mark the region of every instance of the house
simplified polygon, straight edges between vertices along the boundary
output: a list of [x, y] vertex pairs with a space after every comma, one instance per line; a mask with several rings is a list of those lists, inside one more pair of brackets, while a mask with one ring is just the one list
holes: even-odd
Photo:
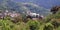
[[29, 18], [34, 20], [38, 19], [42, 19], [43, 17], [44, 16], [36, 13], [28, 12], [26, 16], [26, 18]]

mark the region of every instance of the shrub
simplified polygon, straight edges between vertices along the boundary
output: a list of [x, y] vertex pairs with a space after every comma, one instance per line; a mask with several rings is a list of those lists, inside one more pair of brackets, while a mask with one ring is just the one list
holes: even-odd
[[40, 24], [40, 22], [32, 20], [29, 20], [27, 23], [28, 26], [29, 24], [30, 30], [39, 30]]
[[45, 27], [44, 25], [44, 30], [53, 30], [53, 26], [54, 27], [51, 23], [46, 23]]

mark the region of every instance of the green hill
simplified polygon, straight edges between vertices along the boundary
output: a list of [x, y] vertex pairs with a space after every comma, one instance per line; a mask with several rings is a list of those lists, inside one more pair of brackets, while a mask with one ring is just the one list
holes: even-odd
[[23, 12], [32, 11], [30, 12], [38, 13], [45, 16], [49, 14], [49, 12], [50, 14], [49, 9], [46, 9], [35, 4], [31, 3], [17, 3], [10, 0], [0, 0], [1, 1], [0, 4], [0, 10], [4, 10], [15, 11], [20, 13], [23, 14]]

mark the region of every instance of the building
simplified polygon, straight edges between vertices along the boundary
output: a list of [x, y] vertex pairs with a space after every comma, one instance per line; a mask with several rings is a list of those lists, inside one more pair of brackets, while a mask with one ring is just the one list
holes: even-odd
[[34, 20], [40, 19], [44, 18], [42, 17], [44, 16], [36, 13], [28, 12], [26, 17]]

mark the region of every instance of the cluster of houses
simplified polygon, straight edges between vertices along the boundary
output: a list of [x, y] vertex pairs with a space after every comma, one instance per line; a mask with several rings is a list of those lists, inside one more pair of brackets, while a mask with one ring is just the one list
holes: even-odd
[[[7, 10], [4, 11], [0, 11], [0, 19], [4, 19], [7, 16], [11, 17], [11, 20], [12, 22], [16, 23], [16, 22], [20, 21], [21, 18], [23, 18], [21, 17], [21, 14], [14, 11], [12, 12]], [[40, 14], [37, 14], [37, 13], [27, 12], [27, 13], [25, 17], [26, 17], [24, 20], [27, 20], [28, 18], [33, 20], [39, 20], [43, 18], [43, 16], [41, 16]], [[17, 17], [19, 17], [17, 18]], [[16, 17], [16, 18], [15, 17]], [[21, 17], [21, 18], [20, 17]], [[27, 19], [26, 18], [27, 18]]]
[[[12, 18], [20, 16], [20, 13], [16, 13], [15, 11], [11, 12], [12, 11], [5, 10], [4, 12], [0, 11], [0, 19], [5, 17], [6, 16], [10, 16]], [[34, 20], [38, 19], [42, 19], [43, 17], [44, 16], [36, 13], [30, 12], [28, 11], [26, 15], [26, 18], [29, 18]]]
[[4, 16], [9, 16], [13, 18], [14, 17], [20, 16], [20, 14], [15, 12], [14, 10], [14, 12], [10, 12], [7, 10], [5, 11], [0, 11], [0, 19], [6, 17]]

